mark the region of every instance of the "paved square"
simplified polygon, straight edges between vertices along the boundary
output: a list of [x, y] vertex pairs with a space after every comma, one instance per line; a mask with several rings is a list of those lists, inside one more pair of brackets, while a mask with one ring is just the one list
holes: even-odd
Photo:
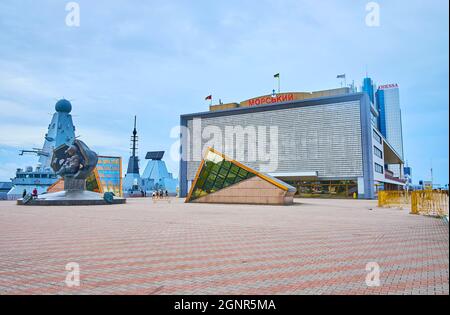
[[[449, 294], [449, 226], [440, 219], [408, 214], [407, 210], [376, 208], [376, 201], [297, 199], [294, 206], [266, 206], [185, 204], [174, 198], [171, 203], [161, 202], [155, 204], [149, 199], [129, 199], [127, 205], [87, 207], [20, 207], [11, 202], [0, 202], [0, 294], [331, 294]], [[65, 283], [67, 272], [65, 268], [69, 262], [79, 263], [81, 286], [69, 288]], [[380, 287], [366, 286], [366, 265], [375, 261], [380, 267]]]

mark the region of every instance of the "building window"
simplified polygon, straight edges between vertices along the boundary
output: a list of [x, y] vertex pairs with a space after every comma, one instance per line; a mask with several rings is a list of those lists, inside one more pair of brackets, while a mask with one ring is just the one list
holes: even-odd
[[355, 193], [358, 191], [357, 182], [352, 180], [334, 180], [324, 180], [322, 181], [288, 181], [286, 182], [297, 188], [297, 192], [296, 195], [303, 198], [353, 198]]
[[377, 173], [384, 174], [384, 167], [376, 163], [375, 164], [375, 170]]
[[371, 115], [371, 119], [372, 125], [378, 129], [379, 128], [378, 123], [378, 117], [376, 117], [372, 112]]
[[383, 154], [381, 150], [375, 146], [374, 147], [374, 154], [381, 159], [383, 159]]
[[380, 144], [382, 144], [382, 139], [380, 135], [374, 130], [373, 131], [373, 138]]

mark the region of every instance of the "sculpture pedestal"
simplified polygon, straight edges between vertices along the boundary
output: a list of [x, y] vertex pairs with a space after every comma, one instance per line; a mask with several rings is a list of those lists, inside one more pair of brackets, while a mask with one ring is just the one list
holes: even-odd
[[101, 205], [122, 204], [126, 203], [126, 198], [114, 197], [109, 203], [104, 199], [103, 195], [95, 192], [85, 190], [86, 186], [86, 181], [83, 179], [75, 179], [72, 177], [64, 177], [64, 191], [40, 195], [38, 199], [33, 199], [24, 204], [23, 199], [16, 200], [18, 205], [45, 206], [63, 206], [86, 205]]
[[72, 177], [64, 177], [64, 189], [65, 191], [86, 190], [86, 180], [82, 179], [76, 179]]

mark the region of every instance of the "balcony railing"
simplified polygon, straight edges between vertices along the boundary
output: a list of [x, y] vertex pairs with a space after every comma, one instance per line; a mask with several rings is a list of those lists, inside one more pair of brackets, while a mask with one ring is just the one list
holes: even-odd
[[404, 184], [406, 183], [406, 179], [402, 179], [394, 176], [392, 172], [390, 172], [386, 171], [385, 174], [385, 178], [391, 180]]

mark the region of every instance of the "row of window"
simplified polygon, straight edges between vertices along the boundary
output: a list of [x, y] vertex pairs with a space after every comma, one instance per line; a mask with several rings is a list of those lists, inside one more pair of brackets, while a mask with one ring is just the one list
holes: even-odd
[[381, 159], [383, 159], [383, 154], [382, 152], [378, 147], [374, 146], [374, 154]]
[[372, 125], [378, 129], [379, 128], [378, 121], [378, 117], [377, 117], [372, 113], [371, 112], [371, 117]]
[[373, 131], [373, 138], [380, 144], [382, 144], [382, 139], [380, 135], [374, 130]]
[[[384, 167], [381, 165], [377, 163], [375, 163], [375, 172], [379, 173], [380, 174], [384, 174]], [[378, 147], [374, 146], [374, 154], [381, 159], [383, 159], [383, 153]], [[373, 131], [373, 138], [380, 144], [382, 144], [382, 138], [374, 129]]]
[[384, 167], [380, 165], [377, 163], [375, 163], [375, 170], [377, 173], [384, 174]]
[[56, 174], [41, 174], [37, 173], [35, 174], [17, 174], [17, 178], [53, 178], [57, 178]]

